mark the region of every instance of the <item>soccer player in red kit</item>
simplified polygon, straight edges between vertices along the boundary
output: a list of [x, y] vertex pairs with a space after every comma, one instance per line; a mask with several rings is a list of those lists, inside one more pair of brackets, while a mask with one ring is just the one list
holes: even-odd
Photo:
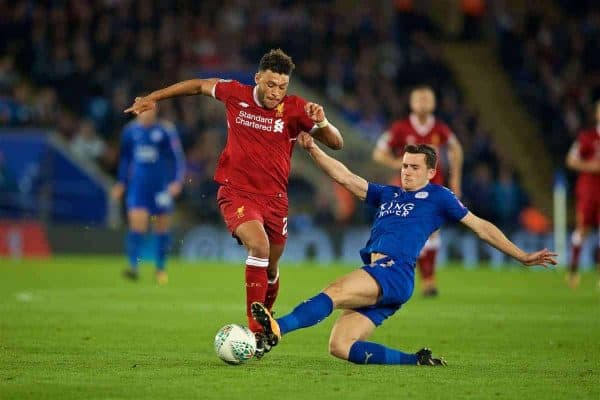
[[[572, 251], [567, 280], [570, 287], [577, 288], [580, 282], [579, 270], [579, 257], [583, 241], [592, 228], [600, 228], [600, 101], [597, 101], [595, 109], [596, 126], [586, 130], [582, 130], [567, 155], [566, 162], [568, 167], [578, 172], [578, 176], [575, 189], [576, 205], [576, 227], [571, 237]], [[600, 268], [600, 241], [596, 252], [597, 262]]]
[[298, 134], [308, 130], [318, 140], [333, 149], [342, 149], [343, 139], [338, 129], [328, 122], [323, 109], [320, 105], [308, 102], [297, 96], [287, 94], [290, 77], [295, 66], [291, 58], [278, 48], [267, 53], [260, 60], [259, 69], [255, 76], [255, 86], [244, 85], [236, 81], [216, 79], [196, 79], [184, 81], [154, 92], [145, 97], [136, 98], [135, 103], [125, 111], [137, 114], [155, 107], [157, 101], [173, 97], [200, 94], [213, 97], [225, 104], [228, 130], [227, 143], [219, 158], [214, 178], [221, 186], [218, 192], [217, 201], [228, 229], [248, 250], [245, 272], [248, 327], [257, 334], [257, 356], [261, 357], [269, 349], [267, 343], [259, 336], [263, 329], [251, 316], [250, 305], [254, 302], [261, 302], [270, 310], [277, 296], [279, 285], [279, 275], [278, 262], [283, 252], [287, 236], [287, 220], [288, 206], [287, 189], [292, 151]]
[[[438, 149], [443, 146], [447, 149], [449, 168], [449, 187], [459, 198], [461, 194], [461, 185], [463, 154], [462, 148], [459, 142], [448, 126], [433, 115], [436, 103], [434, 91], [430, 86], [422, 85], [414, 88], [410, 94], [410, 103], [411, 113], [408, 118], [394, 121], [389, 128], [380, 137], [373, 152], [374, 161], [400, 172], [402, 165], [403, 150], [406, 145], [428, 144]], [[436, 296], [438, 292], [435, 282], [435, 261], [440, 244], [439, 232], [435, 231], [430, 237], [423, 248], [418, 259], [418, 264], [422, 279], [422, 292], [425, 297]], [[431, 182], [437, 184], [444, 185], [444, 171], [438, 165], [437, 172]]]

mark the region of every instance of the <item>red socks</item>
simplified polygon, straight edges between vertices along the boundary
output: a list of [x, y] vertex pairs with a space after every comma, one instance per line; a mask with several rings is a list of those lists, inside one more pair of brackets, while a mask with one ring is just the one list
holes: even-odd
[[569, 270], [571, 273], [575, 273], [578, 271], [580, 254], [583, 242], [583, 236], [576, 231], [572, 233], [571, 239], [572, 249], [570, 262], [569, 265]]
[[247, 313], [249, 329], [254, 332], [262, 332], [262, 328], [252, 317], [250, 306], [254, 302], [265, 303], [265, 300], [267, 293], [268, 280], [267, 275], [268, 259], [264, 259], [251, 256], [247, 256], [245, 273], [246, 291], [246, 313]]
[[273, 280], [268, 280], [268, 285], [265, 299], [264, 304], [267, 309], [271, 311], [277, 297], [279, 289], [279, 272]]
[[423, 253], [418, 260], [418, 264], [422, 279], [429, 280], [433, 278], [435, 273], [435, 261], [437, 254], [437, 249], [426, 249]]

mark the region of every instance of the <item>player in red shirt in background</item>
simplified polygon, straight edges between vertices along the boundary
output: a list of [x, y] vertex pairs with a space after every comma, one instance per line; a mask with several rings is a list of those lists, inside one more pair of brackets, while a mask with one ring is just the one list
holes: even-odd
[[227, 143], [219, 158], [214, 178], [221, 186], [218, 192], [218, 203], [228, 229], [248, 250], [245, 273], [248, 324], [251, 330], [257, 334], [257, 358], [270, 349], [261, 336], [262, 328], [251, 316], [250, 305], [254, 302], [262, 302], [269, 310], [273, 307], [279, 288], [278, 262], [283, 252], [287, 236], [287, 220], [288, 206], [287, 189], [292, 151], [297, 135], [303, 131], [308, 131], [318, 140], [333, 149], [342, 149], [343, 139], [338, 129], [328, 122], [323, 109], [320, 105], [308, 102], [297, 96], [287, 94], [290, 77], [295, 66], [291, 58], [278, 48], [267, 53], [262, 57], [255, 78], [255, 86], [244, 85], [236, 81], [216, 79], [196, 79], [184, 81], [154, 92], [145, 97], [137, 98], [132, 106], [124, 111], [136, 114], [155, 108], [157, 101], [174, 97], [200, 94], [213, 97], [225, 104], [228, 130]]
[[[406, 145], [413, 144], [428, 144], [439, 150], [443, 145], [447, 150], [449, 169], [449, 187], [459, 198], [461, 194], [461, 187], [463, 156], [462, 148], [459, 142], [448, 126], [436, 118], [433, 114], [436, 104], [435, 94], [432, 88], [426, 85], [414, 87], [410, 94], [410, 105], [411, 113], [408, 118], [394, 121], [388, 130], [384, 132], [379, 139], [373, 152], [374, 161], [400, 172], [402, 167], [403, 150]], [[439, 230], [428, 239], [418, 259], [418, 264], [422, 279], [422, 294], [427, 297], [436, 296], [438, 292], [435, 282], [435, 261], [440, 244]], [[445, 185], [444, 172], [439, 165], [436, 174], [430, 183]]]
[[[566, 158], [566, 163], [568, 167], [578, 172], [578, 176], [575, 190], [576, 202], [576, 227], [571, 238], [572, 250], [567, 281], [570, 287], [577, 288], [580, 282], [579, 270], [579, 259], [582, 243], [592, 228], [600, 228], [600, 101], [597, 101], [595, 109], [596, 126], [580, 132], [577, 139], [573, 144]], [[600, 267], [600, 241], [596, 252], [597, 262]]]

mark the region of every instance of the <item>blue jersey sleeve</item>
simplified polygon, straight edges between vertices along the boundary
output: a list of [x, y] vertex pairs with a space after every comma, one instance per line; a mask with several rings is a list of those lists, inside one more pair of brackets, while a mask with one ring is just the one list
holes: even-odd
[[441, 201], [442, 213], [446, 219], [450, 221], [457, 222], [466, 216], [469, 211], [456, 196], [453, 192], [448, 189], [444, 187], [442, 191]]
[[129, 176], [129, 170], [132, 158], [132, 149], [130, 129], [129, 126], [122, 131], [121, 137], [120, 154], [120, 158], [117, 177], [119, 182], [123, 184], [127, 183]]
[[368, 187], [367, 194], [365, 200], [366, 203], [370, 205], [375, 207], [379, 207], [381, 203], [382, 195], [386, 187], [387, 186], [369, 182]]
[[184, 181], [186, 164], [185, 157], [178, 134], [174, 125], [170, 124], [164, 127], [169, 139], [168, 143], [169, 149], [172, 154], [175, 165], [175, 175], [173, 181], [181, 183]]

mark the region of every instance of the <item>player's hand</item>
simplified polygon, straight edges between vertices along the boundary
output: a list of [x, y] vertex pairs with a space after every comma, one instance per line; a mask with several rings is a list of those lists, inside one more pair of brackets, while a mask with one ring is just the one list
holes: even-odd
[[173, 198], [177, 197], [181, 192], [183, 187], [182, 188], [182, 184], [179, 182], [173, 182], [168, 186], [168, 190], [170, 194]]
[[325, 114], [324, 110], [322, 106], [316, 103], [308, 102], [305, 106], [305, 111], [307, 115], [314, 123], [319, 123], [325, 120]]
[[544, 249], [539, 251], [531, 253], [527, 253], [523, 260], [520, 261], [527, 266], [534, 266], [539, 265], [545, 267], [545, 268], [549, 266], [558, 264], [556, 258], [558, 254], [550, 251], [548, 249]]
[[125, 186], [121, 183], [117, 183], [112, 187], [111, 192], [111, 198], [115, 200], [119, 200], [121, 199], [123, 195], [125, 190]]
[[157, 102], [147, 97], [136, 97], [133, 105], [123, 111], [126, 113], [132, 113], [138, 115], [146, 111], [152, 110], [156, 108]]
[[316, 145], [314, 139], [309, 133], [305, 132], [302, 132], [298, 135], [297, 140], [298, 142], [304, 149], [309, 150], [316, 147]]

